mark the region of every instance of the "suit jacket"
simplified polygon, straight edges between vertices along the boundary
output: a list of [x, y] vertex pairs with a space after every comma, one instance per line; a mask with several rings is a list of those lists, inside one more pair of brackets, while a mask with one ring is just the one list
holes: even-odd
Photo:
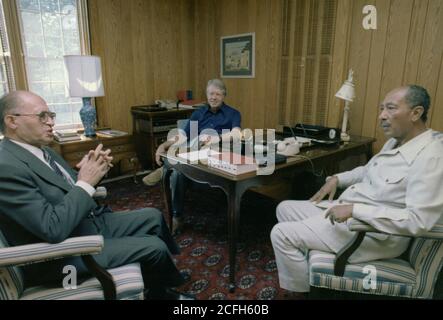
[[[72, 187], [61, 177], [56, 174], [53, 170], [27, 150], [5, 138], [0, 144], [0, 228], [8, 241], [12, 246], [40, 242], [58, 243], [71, 236], [97, 234], [97, 229], [92, 220], [87, 218], [89, 214], [97, 205], [87, 192], [77, 186]], [[54, 159], [58, 163], [76, 180], [76, 174], [60, 156], [50, 148], [46, 148]]]

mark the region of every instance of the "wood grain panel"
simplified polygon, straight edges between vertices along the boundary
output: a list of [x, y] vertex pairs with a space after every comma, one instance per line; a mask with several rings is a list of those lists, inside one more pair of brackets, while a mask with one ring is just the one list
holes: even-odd
[[411, 20], [411, 26], [409, 34], [408, 45], [405, 68], [404, 67], [403, 83], [407, 84], [412, 83], [416, 83], [419, 66], [420, 62], [420, 58], [424, 39], [424, 28], [426, 20], [429, 0], [415, 0]]
[[[378, 107], [382, 99], [380, 91], [381, 89], [381, 79], [384, 65], [383, 62], [383, 57], [385, 56], [386, 48], [387, 34], [391, 1], [389, 0], [376, 0], [376, 6], [378, 14], [377, 21], [377, 30], [370, 31], [372, 35], [369, 60], [367, 62], [369, 67], [368, 70], [366, 89], [361, 90], [361, 95], [365, 94], [363, 117], [362, 127], [361, 132], [363, 136], [375, 137], [375, 133], [378, 126]], [[356, 84], [358, 88], [360, 84]]]
[[[390, 10], [390, 18], [388, 24], [386, 44], [385, 55], [383, 59], [383, 71], [381, 81], [381, 95], [380, 100], [382, 100], [387, 93], [393, 89], [402, 85], [402, 79], [406, 56], [408, 33], [404, 31], [410, 29], [410, 19], [412, 12], [413, 0], [392, 0]], [[383, 132], [380, 127], [377, 126], [375, 138], [376, 136], [377, 140], [374, 147], [378, 150], [381, 148], [386, 140]]]
[[434, 109], [432, 116], [432, 117], [433, 118], [428, 120], [431, 126], [434, 130], [438, 130], [443, 132], [443, 77], [443, 59], [439, 71], [439, 79], [438, 83], [436, 96], [434, 100], [431, 100], [431, 108]]
[[330, 89], [329, 97], [329, 101], [327, 109], [327, 116], [328, 114], [326, 125], [332, 127], [341, 127], [340, 118], [342, 113], [340, 101], [335, 96], [335, 94], [339, 89], [347, 75], [348, 59], [347, 53], [349, 49], [350, 36], [349, 36], [352, 24], [352, 16], [351, 14], [353, 6], [353, 0], [343, 0], [338, 2], [337, 7], [337, 15], [335, 25], [335, 30], [332, 55], [331, 79], [329, 85]]
[[[373, 30], [366, 30], [361, 26], [362, 14], [362, 8], [367, 4], [371, 4], [375, 5], [375, 1], [359, 0], [355, 0], [354, 4], [352, 16], [355, 20], [352, 25], [356, 26], [360, 21], [360, 26], [352, 29], [351, 34], [350, 46], [352, 49], [352, 54], [350, 54], [349, 61], [350, 68], [352, 68], [354, 72], [354, 82], [357, 84], [355, 89], [356, 97], [351, 105], [348, 128], [354, 134], [361, 135], [364, 111], [364, 101], [366, 96], [366, 92], [368, 77], [369, 66], [368, 62], [370, 58]], [[341, 101], [341, 107], [344, 111], [344, 101]]]
[[[256, 33], [256, 77], [252, 79], [225, 79], [228, 90], [226, 101], [239, 109], [243, 117], [243, 127], [258, 128], [268, 127], [275, 128], [279, 124], [300, 121], [324, 122], [327, 126], [340, 127], [344, 103], [334, 96], [346, 78], [349, 68], [355, 69], [356, 98], [351, 107], [350, 132], [378, 138], [376, 152], [386, 139], [378, 128], [377, 107], [387, 92], [397, 86], [408, 83], [420, 83], [430, 91], [432, 102], [429, 125], [443, 131], [443, 86], [442, 82], [443, 32], [443, 2], [439, 0], [340, 0], [336, 1], [296, 0], [94, 0], [88, 2], [91, 30], [92, 52], [102, 57], [105, 97], [97, 98], [99, 124], [127, 131], [132, 131], [129, 109], [131, 105], [153, 103], [155, 99], [174, 99], [177, 89], [192, 89], [196, 99], [205, 99], [205, 87], [208, 79], [220, 77], [220, 37], [249, 32]], [[378, 15], [377, 29], [368, 31], [362, 29], [363, 5], [375, 4]], [[323, 51], [328, 32], [333, 37], [329, 55]], [[332, 30], [325, 30], [324, 25], [332, 25], [328, 19], [333, 19]], [[333, 3], [335, 12], [332, 18], [328, 14]]]
[[[442, 39], [443, 31], [443, 1], [439, 0], [429, 0], [428, 12], [426, 22], [424, 29], [422, 50], [418, 75], [417, 79], [417, 83], [424, 86], [428, 91], [431, 97], [435, 97], [436, 93], [439, 76], [438, 71], [441, 65], [443, 54], [443, 43]], [[436, 108], [431, 108], [428, 115], [432, 122], [433, 114]]]

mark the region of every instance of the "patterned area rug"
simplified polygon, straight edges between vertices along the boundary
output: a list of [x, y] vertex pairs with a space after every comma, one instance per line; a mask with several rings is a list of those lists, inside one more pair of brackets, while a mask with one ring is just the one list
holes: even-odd
[[[241, 207], [240, 237], [238, 246], [236, 279], [237, 287], [236, 291], [231, 294], [228, 289], [229, 279], [229, 266], [227, 236], [226, 198], [220, 190], [214, 189], [191, 189], [187, 191], [185, 206], [184, 225], [182, 232], [175, 238], [183, 252], [175, 257], [178, 268], [188, 280], [179, 290], [194, 294], [201, 300], [216, 299], [243, 300], [255, 300], [290, 299], [286, 291], [279, 288], [277, 272], [273, 251], [270, 239], [270, 231], [276, 222], [275, 215], [276, 204], [271, 200], [252, 192], [248, 192], [244, 195]], [[122, 180], [106, 185], [108, 192], [108, 202], [114, 211], [124, 211], [147, 207], [155, 207], [165, 213], [163, 199], [160, 187], [146, 187], [142, 183], [136, 184], [131, 180]]]

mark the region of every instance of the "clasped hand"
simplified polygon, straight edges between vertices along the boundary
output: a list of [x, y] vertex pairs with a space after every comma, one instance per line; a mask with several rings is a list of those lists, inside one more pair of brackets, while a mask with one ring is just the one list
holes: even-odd
[[78, 175], [78, 180], [84, 181], [94, 187], [105, 175], [113, 165], [112, 162], [113, 158], [114, 157], [110, 156], [111, 150], [109, 149], [103, 152], [103, 145], [99, 144], [95, 150], [90, 150], [76, 166], [79, 170]]
[[[335, 225], [335, 222], [342, 223], [346, 221], [352, 217], [353, 207], [352, 203], [345, 205], [340, 205], [334, 206], [326, 210], [325, 214], [325, 218], [329, 218], [332, 224]], [[338, 184], [338, 178], [333, 175], [322, 187], [310, 200], [312, 202], [318, 203], [324, 199], [327, 195], [329, 201], [332, 201], [336, 192]]]

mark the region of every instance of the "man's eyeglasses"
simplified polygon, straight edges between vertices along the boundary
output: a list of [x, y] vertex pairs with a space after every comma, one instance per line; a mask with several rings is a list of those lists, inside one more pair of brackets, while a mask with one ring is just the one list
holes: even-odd
[[56, 115], [56, 113], [55, 112], [43, 111], [37, 114], [21, 114], [17, 113], [13, 114], [10, 115], [17, 116], [38, 116], [40, 121], [43, 123], [47, 123], [49, 120], [50, 117], [53, 121], [55, 119]]

